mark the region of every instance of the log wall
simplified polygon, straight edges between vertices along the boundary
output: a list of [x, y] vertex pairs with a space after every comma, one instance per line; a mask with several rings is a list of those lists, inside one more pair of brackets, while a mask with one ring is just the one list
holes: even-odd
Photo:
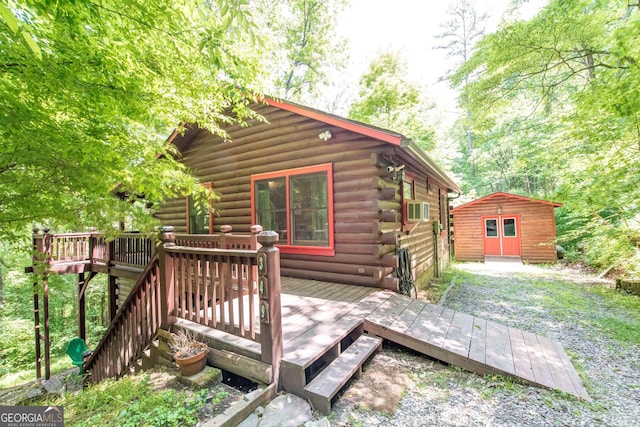
[[481, 217], [491, 215], [498, 215], [498, 207], [500, 206], [502, 216], [513, 214], [520, 216], [521, 257], [524, 262], [533, 263], [553, 263], [557, 262], [556, 247], [556, 234], [554, 206], [548, 203], [523, 200], [500, 196], [459, 209], [453, 210], [454, 231], [455, 259], [459, 261], [484, 261], [483, 244], [484, 225]]
[[[231, 126], [227, 130], [231, 140], [225, 141], [205, 131], [199, 131], [183, 149], [181, 161], [203, 182], [212, 182], [214, 191], [221, 197], [214, 204], [213, 232], [218, 232], [221, 224], [232, 224], [234, 233], [249, 232], [251, 224], [251, 175], [329, 163], [333, 165], [335, 245], [335, 256], [324, 256], [281, 253], [281, 274], [287, 276], [393, 289], [398, 290], [398, 281], [391, 276], [397, 264], [396, 254], [398, 238], [406, 234], [402, 231], [400, 186], [379, 160], [403, 156], [402, 149], [393, 145], [270, 106], [261, 106], [256, 109], [269, 123], [254, 122], [250, 127]], [[403, 237], [403, 243], [412, 249], [417, 274], [427, 271], [434, 259], [432, 223], [423, 223], [409, 235]], [[166, 203], [156, 214], [163, 224], [173, 226], [177, 233], [186, 232], [186, 203], [184, 199], [176, 199]], [[433, 193], [425, 194], [431, 204], [434, 218], [438, 219], [438, 188]], [[331, 131], [331, 138], [326, 142], [319, 138], [319, 133]], [[426, 193], [427, 174], [423, 171], [421, 192]], [[412, 166], [407, 162], [407, 171]]]
[[434, 230], [434, 222], [439, 222], [440, 218], [441, 201], [440, 194], [447, 194], [445, 189], [433, 181], [429, 187], [426, 177], [419, 177], [425, 179], [414, 179], [415, 200], [429, 202], [430, 220], [418, 223], [405, 225], [405, 231], [400, 244], [401, 248], [408, 248], [411, 256], [412, 273], [416, 283], [422, 283], [432, 277], [440, 274], [448, 264], [450, 256], [448, 235], [446, 229]]

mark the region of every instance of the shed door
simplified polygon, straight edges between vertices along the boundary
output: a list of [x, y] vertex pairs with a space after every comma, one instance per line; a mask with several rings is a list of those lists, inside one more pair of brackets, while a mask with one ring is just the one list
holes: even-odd
[[507, 256], [520, 256], [520, 236], [517, 217], [501, 217], [501, 233], [502, 255]]
[[484, 226], [484, 255], [501, 255], [500, 231], [499, 228], [499, 217], [493, 218], [484, 218], [483, 222]]
[[494, 217], [483, 217], [483, 239], [484, 255], [505, 256], [519, 256], [521, 253], [521, 247], [519, 227], [519, 216], [516, 215], [506, 216], [499, 215]]

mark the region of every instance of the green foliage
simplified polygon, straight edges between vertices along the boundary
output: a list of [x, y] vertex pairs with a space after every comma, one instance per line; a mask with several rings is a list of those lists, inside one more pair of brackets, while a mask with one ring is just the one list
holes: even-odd
[[[220, 124], [242, 120], [253, 114], [245, 108], [259, 72], [258, 43], [245, 1], [153, 0], [149, 1], [53, 2], [42, 0], [10, 1], [0, 16], [0, 161], [0, 237], [17, 239], [33, 223], [48, 223], [56, 229], [95, 226], [105, 230], [121, 219], [149, 226], [149, 217], [144, 207], [176, 195], [195, 194], [211, 198], [173, 157], [165, 141], [171, 130], [181, 122], [195, 123], [220, 134]], [[31, 35], [36, 44], [22, 42], [25, 34]], [[234, 112], [231, 117], [220, 113], [227, 108]], [[114, 199], [115, 189], [125, 196], [121, 199]], [[143, 194], [144, 203], [131, 203]]]
[[420, 88], [406, 79], [406, 64], [398, 52], [387, 52], [382, 54], [370, 64], [369, 70], [360, 78], [360, 87], [359, 98], [350, 106], [349, 118], [376, 126], [399, 132], [412, 139], [423, 149], [428, 151], [434, 147], [434, 129], [427, 124], [426, 115], [431, 106], [426, 102]]
[[[51, 405], [63, 405], [65, 409], [65, 423], [72, 426], [174, 426], [195, 425], [199, 420], [199, 410], [205, 405], [208, 389], [204, 389], [197, 392], [183, 391], [178, 391], [171, 388], [156, 390], [148, 374], [140, 374], [125, 377], [119, 380], [107, 380], [92, 386], [76, 394], [66, 394], [58, 397], [51, 395], [46, 397], [45, 401], [32, 402], [36, 404]], [[225, 396], [225, 392], [221, 390], [216, 397], [217, 401]]]
[[[33, 276], [24, 274], [24, 267], [31, 265], [31, 259], [26, 251], [6, 244], [0, 244], [0, 258], [8, 267], [3, 269], [4, 306], [0, 311], [0, 332], [2, 336], [0, 343], [1, 376], [28, 369], [35, 375], [34, 316], [33, 309]], [[51, 350], [52, 360], [62, 359], [68, 362], [62, 365], [68, 369], [71, 365], [70, 360], [66, 354], [66, 346], [70, 339], [77, 336], [77, 277], [73, 275], [48, 277]], [[89, 347], [94, 347], [98, 343], [106, 329], [108, 318], [107, 287], [105, 277], [100, 275], [89, 282], [86, 292], [87, 339]], [[43, 311], [42, 288], [38, 285], [41, 322]]]
[[329, 70], [342, 70], [347, 58], [345, 51], [346, 42], [337, 36], [334, 27], [338, 16], [345, 6], [345, 0], [288, 0], [284, 1], [262, 0], [255, 3], [256, 15], [261, 21], [261, 30], [271, 41], [265, 52], [264, 61], [270, 69], [267, 86], [269, 94], [289, 100], [311, 104], [317, 101], [319, 89], [330, 84], [328, 80]]
[[[470, 124], [475, 135], [473, 153], [466, 147], [456, 169], [465, 176], [464, 190], [473, 190], [480, 196], [496, 191], [506, 191], [551, 199], [564, 203], [565, 209], [558, 218], [559, 239], [571, 253], [597, 268], [613, 265], [619, 270], [640, 271], [640, 206], [636, 200], [640, 185], [640, 151], [638, 127], [640, 104], [632, 94], [640, 88], [640, 50], [635, 42], [640, 24], [640, 6], [614, 0], [584, 0], [571, 2], [552, 0], [538, 15], [528, 21], [508, 21], [495, 33], [486, 36], [478, 43], [474, 55], [454, 74], [453, 81], [463, 86], [463, 106], [470, 109]], [[477, 175], [472, 173], [471, 163], [477, 167]], [[479, 77], [469, 80], [470, 74]]]

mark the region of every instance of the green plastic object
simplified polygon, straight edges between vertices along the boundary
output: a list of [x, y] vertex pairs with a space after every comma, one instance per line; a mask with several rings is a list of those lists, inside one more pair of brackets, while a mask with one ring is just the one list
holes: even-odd
[[86, 353], [87, 349], [86, 343], [83, 339], [79, 338], [74, 338], [68, 343], [67, 348], [67, 353], [72, 360], [72, 364], [79, 367], [80, 375], [84, 374], [83, 373], [83, 359]]

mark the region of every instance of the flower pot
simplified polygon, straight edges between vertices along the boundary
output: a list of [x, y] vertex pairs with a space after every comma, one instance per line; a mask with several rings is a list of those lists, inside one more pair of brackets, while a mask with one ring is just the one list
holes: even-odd
[[206, 365], [208, 350], [204, 350], [194, 356], [184, 358], [180, 358], [176, 357], [175, 361], [179, 368], [180, 373], [184, 376], [191, 376], [196, 374], [203, 370]]

